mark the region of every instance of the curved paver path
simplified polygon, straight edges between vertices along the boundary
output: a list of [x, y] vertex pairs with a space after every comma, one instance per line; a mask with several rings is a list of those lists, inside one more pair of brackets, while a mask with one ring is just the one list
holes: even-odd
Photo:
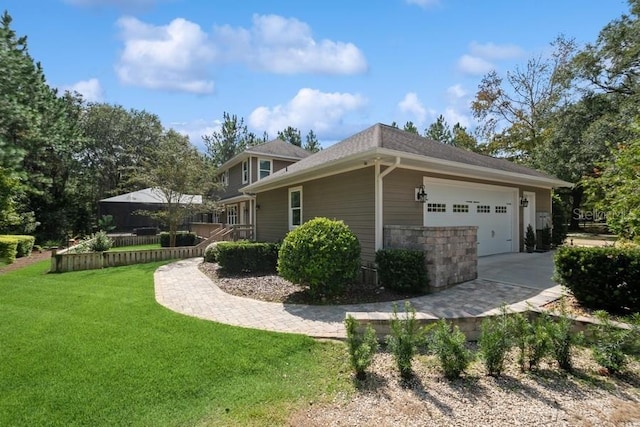
[[[318, 306], [287, 304], [266, 302], [230, 295], [224, 292], [209, 278], [198, 269], [203, 258], [193, 258], [172, 263], [158, 268], [154, 274], [155, 296], [158, 303], [176, 312], [195, 317], [227, 324], [272, 331], [303, 334], [318, 338], [342, 338], [346, 336], [343, 323], [347, 312], [367, 312], [370, 318], [386, 318], [393, 310], [393, 302], [365, 304]], [[506, 303], [515, 311], [525, 310], [528, 304], [538, 307], [559, 297], [560, 293], [559, 287], [542, 291], [522, 286], [478, 279], [436, 293], [410, 299], [411, 304], [421, 316], [440, 318], [473, 317], [497, 312], [502, 304]]]

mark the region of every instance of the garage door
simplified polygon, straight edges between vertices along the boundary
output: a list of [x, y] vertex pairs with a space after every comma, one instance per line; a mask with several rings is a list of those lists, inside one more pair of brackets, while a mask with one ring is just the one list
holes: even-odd
[[514, 240], [514, 229], [515, 219], [514, 204], [516, 199], [517, 189], [513, 188], [469, 183], [458, 181], [424, 179], [428, 195], [428, 199], [424, 207], [424, 226], [478, 226], [478, 256], [512, 252], [516, 246]]

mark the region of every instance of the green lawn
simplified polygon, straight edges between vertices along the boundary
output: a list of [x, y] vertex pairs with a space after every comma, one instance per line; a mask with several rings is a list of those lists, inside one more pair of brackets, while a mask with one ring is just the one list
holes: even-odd
[[149, 244], [139, 245], [125, 246], [113, 248], [109, 249], [110, 252], [127, 251], [147, 250], [150, 249], [161, 249], [161, 247], [159, 243], [157, 244]]
[[59, 274], [44, 274], [50, 264], [46, 261], [0, 276], [0, 425], [14, 426], [121, 425], [159, 426], [170, 425], [275, 425], [284, 424], [290, 411], [309, 402], [329, 398], [339, 390], [351, 391], [350, 375], [344, 345], [317, 341], [302, 336], [271, 333], [232, 327], [188, 317], [170, 311], [154, 302], [153, 272], [161, 263]]

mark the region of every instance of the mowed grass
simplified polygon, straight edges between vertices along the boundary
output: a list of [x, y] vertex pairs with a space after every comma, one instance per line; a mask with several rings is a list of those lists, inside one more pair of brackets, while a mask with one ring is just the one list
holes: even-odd
[[161, 263], [59, 274], [45, 274], [49, 263], [45, 261], [23, 269], [0, 275], [0, 425], [14, 426], [123, 425], [157, 426], [192, 425], [282, 425], [292, 411], [301, 406], [331, 398], [336, 392], [352, 390], [344, 345], [318, 341], [302, 336], [272, 333], [228, 326], [184, 316], [166, 309], [154, 301], [153, 272]]
[[140, 245], [124, 246], [120, 247], [112, 248], [109, 249], [110, 252], [133, 251], [143, 250], [156, 249], [161, 249], [161, 247], [159, 243], [157, 244], [148, 244]]

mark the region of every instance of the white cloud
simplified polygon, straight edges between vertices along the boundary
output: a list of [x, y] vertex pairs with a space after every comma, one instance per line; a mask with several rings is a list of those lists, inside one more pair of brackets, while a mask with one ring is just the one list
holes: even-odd
[[493, 64], [485, 59], [467, 54], [464, 54], [458, 61], [458, 66], [459, 70], [466, 74], [475, 75], [481, 75], [487, 73], [495, 68]]
[[474, 41], [469, 44], [469, 53], [460, 57], [457, 64], [459, 70], [466, 74], [475, 75], [480, 75], [485, 74], [496, 68], [495, 64], [491, 61], [497, 61], [521, 57], [524, 53], [523, 49], [516, 45], [512, 44], [508, 44], [500, 45], [490, 42], [483, 44]]
[[122, 17], [118, 22], [125, 45], [116, 68], [117, 75], [123, 83], [155, 89], [162, 89], [183, 91], [195, 93], [211, 93], [215, 85], [208, 77], [207, 66], [215, 57], [215, 52], [210, 43], [207, 36], [198, 25], [181, 18], [176, 18], [165, 26], [155, 26], [144, 23], [133, 17]]
[[92, 79], [79, 81], [71, 85], [61, 87], [63, 91], [77, 92], [81, 94], [86, 101], [93, 102], [101, 102], [103, 99], [103, 90], [99, 81], [97, 78], [90, 78]]
[[364, 54], [354, 44], [324, 39], [319, 41], [314, 39], [309, 25], [294, 18], [286, 18], [276, 15], [254, 15], [252, 28], [247, 29], [239, 27], [223, 26], [214, 28], [218, 47], [224, 51], [225, 59], [230, 62], [241, 61], [256, 69], [281, 74], [311, 73], [324, 74], [356, 74], [365, 72], [368, 67]]
[[214, 120], [197, 119], [187, 122], [175, 122], [169, 123], [168, 127], [188, 137], [192, 144], [200, 150], [204, 152], [206, 149], [202, 137], [205, 135], [210, 135], [214, 132], [220, 131], [221, 127], [221, 123], [219, 119]]
[[438, 4], [439, 4], [440, 0], [406, 0], [406, 3], [410, 4], [414, 4], [419, 6], [425, 8]]
[[474, 41], [470, 43], [470, 53], [474, 56], [480, 57], [485, 59], [498, 60], [508, 59], [521, 57], [524, 53], [523, 49], [516, 45], [512, 44], [499, 45], [489, 42], [490, 43], [481, 44]]
[[447, 107], [443, 113], [443, 115], [448, 123], [452, 128], [454, 124], [459, 123], [464, 127], [468, 127], [471, 123], [471, 120], [469, 116], [459, 111], [453, 107]]
[[405, 95], [403, 100], [398, 103], [398, 106], [401, 112], [410, 114], [415, 117], [417, 124], [420, 125], [425, 121], [427, 114], [427, 110], [418, 98], [415, 92], [410, 92]]
[[287, 104], [270, 107], [262, 106], [257, 108], [249, 115], [248, 122], [251, 128], [267, 131], [272, 137], [288, 126], [292, 126], [301, 130], [313, 129], [318, 136], [325, 138], [328, 134], [336, 135], [336, 128], [342, 127], [343, 118], [349, 113], [360, 110], [366, 106], [367, 102], [361, 95], [348, 93], [326, 93], [315, 89], [303, 88]]
[[450, 100], [454, 102], [465, 97], [467, 93], [462, 87], [459, 83], [448, 88], [447, 89], [447, 94]]

